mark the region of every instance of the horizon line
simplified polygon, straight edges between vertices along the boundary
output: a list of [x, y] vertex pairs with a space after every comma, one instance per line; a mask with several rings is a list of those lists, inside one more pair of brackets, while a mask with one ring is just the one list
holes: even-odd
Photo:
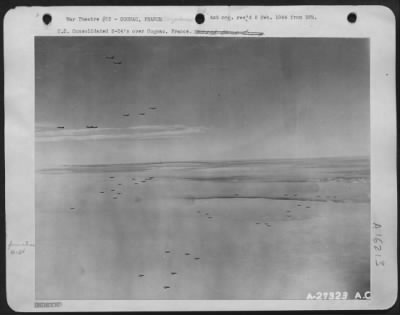
[[350, 156], [329, 156], [307, 157], [279, 157], [267, 158], [245, 159], [241, 159], [223, 160], [219, 159], [211, 160], [186, 160], [164, 161], [140, 162], [111, 163], [81, 164], [67, 164], [55, 165], [51, 168], [58, 167], [62, 167], [85, 166], [92, 166], [97, 167], [95, 166], [116, 165], [127, 165], [138, 164], [136, 165], [145, 164], [162, 164], [185, 163], [205, 163], [228, 162], [237, 162], [254, 161], [289, 160], [301, 160], [324, 159], [370, 159], [370, 155], [354, 155]]

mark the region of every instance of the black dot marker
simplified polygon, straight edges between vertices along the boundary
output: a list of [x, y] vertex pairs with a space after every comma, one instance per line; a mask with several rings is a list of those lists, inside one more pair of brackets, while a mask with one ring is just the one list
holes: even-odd
[[351, 13], [349, 13], [347, 17], [348, 22], [353, 23], [355, 23], [357, 19], [357, 15], [353, 12]]
[[195, 20], [197, 24], [203, 24], [205, 20], [205, 18], [204, 14], [200, 13], [195, 16]]
[[45, 25], [49, 25], [51, 23], [52, 19], [51, 15], [47, 13], [45, 14], [44, 14], [42, 18], [43, 22]]

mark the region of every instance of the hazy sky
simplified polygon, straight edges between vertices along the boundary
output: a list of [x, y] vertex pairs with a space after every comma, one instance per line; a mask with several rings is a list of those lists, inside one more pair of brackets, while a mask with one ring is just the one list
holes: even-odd
[[[37, 166], [69, 164], [114, 163], [224, 159], [246, 159], [369, 155], [369, 43], [367, 39], [226, 38], [88, 37], [38, 37], [35, 42], [36, 74], [36, 156]], [[86, 125], [97, 125], [98, 129], [85, 129]], [[113, 60], [104, 56], [116, 56]], [[114, 61], [123, 61], [118, 66]]]

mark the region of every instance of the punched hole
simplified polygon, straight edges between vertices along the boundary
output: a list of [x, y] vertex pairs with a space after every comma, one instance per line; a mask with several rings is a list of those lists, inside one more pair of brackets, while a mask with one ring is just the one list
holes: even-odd
[[205, 18], [203, 14], [201, 13], [200, 13], [195, 16], [195, 20], [197, 24], [203, 24], [205, 20]]
[[348, 22], [353, 23], [355, 23], [357, 19], [357, 15], [356, 14], [352, 12], [353, 13], [349, 13], [347, 17]]
[[46, 14], [43, 15], [42, 19], [44, 23], [44, 24], [49, 25], [51, 23], [52, 19], [51, 15], [46, 13]]

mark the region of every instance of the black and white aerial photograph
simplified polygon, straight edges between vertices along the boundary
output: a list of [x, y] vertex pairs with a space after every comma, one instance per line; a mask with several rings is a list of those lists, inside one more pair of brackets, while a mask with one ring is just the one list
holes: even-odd
[[370, 292], [370, 43], [368, 38], [210, 37], [114, 36], [37, 36], [35, 42], [35, 298], [43, 300], [295, 300], [320, 299], [334, 293], [333, 299], [352, 299]]

